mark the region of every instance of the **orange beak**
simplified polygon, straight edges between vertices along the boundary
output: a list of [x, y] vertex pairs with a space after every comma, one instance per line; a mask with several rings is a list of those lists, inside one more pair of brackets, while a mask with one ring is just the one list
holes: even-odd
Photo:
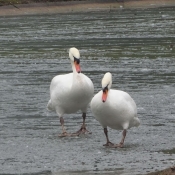
[[102, 102], [105, 102], [107, 98], [108, 92], [108, 90], [106, 89], [104, 90], [103, 91], [102, 98]]
[[74, 62], [74, 63], [77, 73], [80, 73], [81, 71], [80, 64], [75, 61]]

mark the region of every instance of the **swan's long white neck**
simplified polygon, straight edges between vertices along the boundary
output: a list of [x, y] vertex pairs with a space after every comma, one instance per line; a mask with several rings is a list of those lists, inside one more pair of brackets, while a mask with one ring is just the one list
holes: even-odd
[[75, 67], [74, 62], [71, 61], [72, 69], [73, 71], [73, 75], [77, 75], [78, 74]]
[[73, 76], [72, 74], [73, 78], [71, 87], [71, 91], [70, 95], [72, 98], [76, 98], [77, 100], [77, 98], [81, 99], [81, 95], [79, 94], [82, 94], [82, 90], [84, 89], [84, 82], [83, 77], [81, 73], [77, 73], [77, 72], [75, 69], [73, 72]]
[[78, 75], [82, 73], [79, 72], [81, 72], [80, 63], [79, 65], [80, 61], [80, 54], [78, 50], [79, 49], [77, 49], [73, 47], [74, 48], [70, 48], [69, 53], [69, 55], [71, 62], [73, 74], [72, 88], [73, 88], [75, 87], [77, 83], [81, 81], [81, 76]]
[[[77, 86], [77, 82], [79, 85], [79, 82], [83, 81], [81, 79], [81, 73], [78, 73], [75, 67], [74, 62], [71, 62], [72, 66], [73, 74], [72, 89], [73, 91], [74, 87], [76, 90]], [[79, 86], [78, 85], [78, 87], [79, 87]]]

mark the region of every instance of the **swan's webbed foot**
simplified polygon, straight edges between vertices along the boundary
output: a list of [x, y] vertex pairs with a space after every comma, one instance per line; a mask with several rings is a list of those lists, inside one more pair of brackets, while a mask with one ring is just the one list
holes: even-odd
[[116, 146], [122, 148], [124, 147], [124, 142], [126, 135], [127, 131], [128, 130], [124, 129], [122, 135], [123, 133], [123, 136], [121, 142]]
[[122, 143], [120, 143], [116, 145], [117, 147], [122, 148], [124, 147], [124, 144]]
[[81, 127], [75, 134], [79, 135], [82, 134], [91, 134], [91, 132], [86, 129], [85, 119], [86, 117], [86, 113], [83, 113], [82, 115], [83, 119], [83, 123]]
[[103, 145], [103, 146], [111, 148], [123, 148], [124, 146], [125, 145], [121, 143], [117, 144], [114, 144], [110, 142], [107, 143]]
[[78, 130], [75, 134], [79, 135], [84, 134], [91, 134], [91, 132], [86, 129], [86, 126], [82, 125], [83, 126], [79, 129], [81, 130]]
[[[118, 148], [118, 147], [122, 148], [124, 143], [124, 138], [126, 137], [123, 138], [121, 142], [117, 145], [118, 144], [114, 144], [110, 142], [108, 136], [108, 132], [107, 128], [108, 127], [104, 128], [104, 132], [107, 140], [107, 143], [102, 146], [104, 146], [112, 148]], [[125, 134], [125, 130], [124, 133]], [[124, 136], [125, 136], [126, 135], [124, 135]]]
[[108, 142], [102, 146], [114, 148], [116, 147], [116, 145], [109, 141], [110, 142]]
[[60, 137], [70, 137], [77, 136], [77, 134], [75, 134], [67, 133], [65, 128], [64, 127], [64, 121], [63, 117], [60, 117], [60, 121], [62, 128], [62, 133], [57, 136]]

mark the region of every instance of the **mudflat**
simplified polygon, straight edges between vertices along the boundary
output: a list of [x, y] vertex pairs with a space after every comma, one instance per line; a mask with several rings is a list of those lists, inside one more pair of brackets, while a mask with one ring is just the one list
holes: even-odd
[[169, 6], [175, 6], [175, 1], [173, 0], [126, 0], [122, 2], [110, 1], [106, 1], [102, 0], [104, 1], [70, 1], [52, 2], [38, 3], [18, 4], [14, 4], [2, 6], [0, 6], [0, 16], [4, 16], [23, 15], [29, 15], [44, 14], [65, 13], [83, 12], [102, 11], [108, 11], [115, 10], [123, 8], [151, 8]]

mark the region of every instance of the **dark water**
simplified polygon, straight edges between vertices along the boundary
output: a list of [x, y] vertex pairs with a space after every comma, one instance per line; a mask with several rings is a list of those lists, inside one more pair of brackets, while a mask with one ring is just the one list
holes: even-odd
[[[166, 168], [175, 164], [175, 99], [175, 8], [158, 8], [154, 9], [120, 10], [109, 13], [86, 13], [39, 16], [28, 16], [0, 18], [0, 105], [0, 174], [52, 174], [56, 175], [81, 174], [111, 174], [132, 175], [141, 174]], [[101, 87], [101, 79], [107, 70], [113, 73], [113, 88], [127, 91], [134, 99], [138, 107], [138, 116], [142, 122], [140, 127], [130, 129], [126, 138], [125, 147], [121, 149], [107, 149], [102, 146], [106, 140], [101, 127], [88, 109], [87, 127], [93, 134], [74, 138], [58, 138], [57, 136], [61, 131], [59, 120], [56, 114], [45, 109], [49, 98], [49, 87], [52, 77], [58, 74], [71, 72], [67, 49], [74, 46], [80, 50], [82, 71], [93, 80], [96, 94]], [[71, 132], [77, 131], [81, 125], [82, 119], [79, 113], [64, 116], [67, 129]], [[121, 138], [121, 132], [109, 129], [109, 136], [111, 141], [118, 143]]]

